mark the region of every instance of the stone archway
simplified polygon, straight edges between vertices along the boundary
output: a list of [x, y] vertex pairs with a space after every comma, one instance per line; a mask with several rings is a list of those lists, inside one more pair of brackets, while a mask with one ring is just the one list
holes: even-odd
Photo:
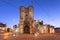
[[24, 34], [30, 34], [30, 27], [27, 25], [25, 25], [24, 28]]

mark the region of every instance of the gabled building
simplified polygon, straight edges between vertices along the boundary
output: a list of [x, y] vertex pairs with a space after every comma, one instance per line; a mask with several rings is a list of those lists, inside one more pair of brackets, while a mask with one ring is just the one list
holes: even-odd
[[55, 29], [55, 33], [60, 33], [60, 27], [56, 28]]
[[0, 33], [6, 32], [7, 30], [7, 25], [2, 23], [0, 23]]
[[42, 33], [55, 33], [55, 31], [54, 26], [46, 24], [43, 24], [43, 21], [35, 20], [35, 24], [34, 29], [35, 27], [35, 32]]
[[47, 25], [48, 29], [48, 33], [55, 33], [55, 30], [53, 25]]

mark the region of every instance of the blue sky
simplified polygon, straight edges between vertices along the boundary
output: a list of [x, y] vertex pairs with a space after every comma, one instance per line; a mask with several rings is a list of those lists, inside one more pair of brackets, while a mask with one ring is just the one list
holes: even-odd
[[20, 18], [19, 20], [20, 15], [19, 17], [20, 13], [20, 8], [19, 10], [20, 6], [24, 6], [27, 7], [31, 5], [33, 5], [34, 9], [34, 19], [37, 20], [43, 20], [45, 22], [43, 23], [54, 25], [56, 27], [60, 27], [60, 0], [0, 0], [0, 22], [6, 23], [8, 27], [12, 28], [13, 25], [18, 24], [19, 24], [19, 22]]

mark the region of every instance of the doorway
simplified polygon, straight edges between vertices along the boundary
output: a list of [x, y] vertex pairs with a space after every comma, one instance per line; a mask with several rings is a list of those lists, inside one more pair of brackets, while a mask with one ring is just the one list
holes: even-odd
[[30, 34], [30, 27], [27, 25], [25, 25], [24, 28], [24, 34]]

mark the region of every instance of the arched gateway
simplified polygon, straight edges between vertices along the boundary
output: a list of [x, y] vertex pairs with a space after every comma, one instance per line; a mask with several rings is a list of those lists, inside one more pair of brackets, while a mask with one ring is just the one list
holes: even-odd
[[25, 25], [24, 28], [24, 33], [29, 34], [30, 34], [30, 27], [27, 25]]

